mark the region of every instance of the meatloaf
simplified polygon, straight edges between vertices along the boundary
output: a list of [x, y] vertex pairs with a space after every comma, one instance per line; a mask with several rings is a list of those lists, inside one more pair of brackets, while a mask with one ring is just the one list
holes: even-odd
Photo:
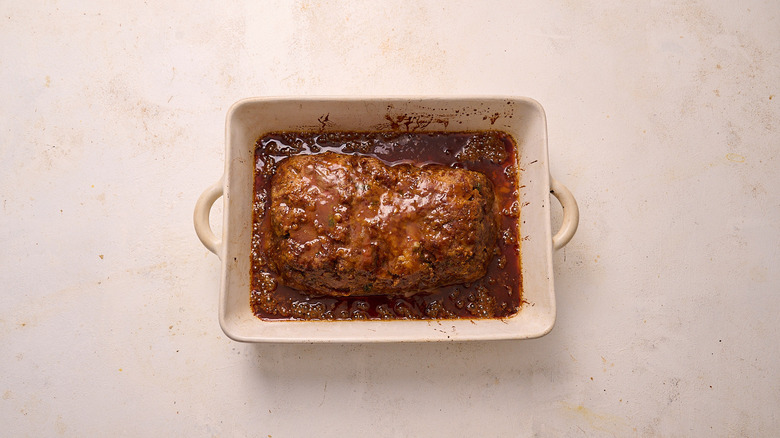
[[446, 285], [472, 282], [484, 276], [494, 253], [497, 235], [497, 207], [492, 183], [483, 173], [463, 169], [434, 165], [420, 167], [410, 164], [388, 165], [376, 158], [327, 152], [322, 154], [293, 156], [281, 160], [271, 181], [270, 232], [267, 251], [271, 267], [275, 270], [282, 283], [314, 296], [410, 295]]

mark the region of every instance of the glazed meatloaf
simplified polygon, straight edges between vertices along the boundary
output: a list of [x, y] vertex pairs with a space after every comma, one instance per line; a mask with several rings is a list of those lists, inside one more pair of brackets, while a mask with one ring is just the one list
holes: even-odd
[[472, 282], [484, 276], [494, 253], [497, 235], [497, 222], [494, 190], [491, 182], [483, 173], [435, 165], [420, 167], [410, 164], [388, 165], [376, 158], [327, 152], [319, 155], [300, 155], [286, 158], [279, 163], [271, 182], [270, 235], [267, 249], [271, 266], [284, 284], [314, 296], [409, 295], [445, 285]]

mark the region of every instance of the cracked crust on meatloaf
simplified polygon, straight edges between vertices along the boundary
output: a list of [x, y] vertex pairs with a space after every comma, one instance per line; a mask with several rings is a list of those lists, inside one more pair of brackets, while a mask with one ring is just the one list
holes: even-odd
[[435, 165], [420, 167], [410, 164], [388, 165], [376, 158], [327, 152], [322, 154], [293, 156], [280, 161], [271, 182], [270, 235], [267, 248], [271, 265], [283, 283], [314, 296], [409, 295], [447, 285], [472, 282], [484, 276], [494, 253], [497, 234], [496, 202], [492, 183], [483, 173]]

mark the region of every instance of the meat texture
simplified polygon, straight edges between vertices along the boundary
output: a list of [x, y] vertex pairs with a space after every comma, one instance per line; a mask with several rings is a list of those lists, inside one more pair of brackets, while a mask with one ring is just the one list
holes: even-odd
[[270, 237], [267, 250], [271, 264], [283, 283], [314, 296], [410, 295], [443, 286], [474, 281], [484, 276], [493, 256], [497, 234], [495, 197], [492, 183], [483, 173], [435, 165], [422, 167], [406, 164], [390, 166], [376, 158], [327, 152], [323, 154], [292, 156], [281, 161], [271, 182]]

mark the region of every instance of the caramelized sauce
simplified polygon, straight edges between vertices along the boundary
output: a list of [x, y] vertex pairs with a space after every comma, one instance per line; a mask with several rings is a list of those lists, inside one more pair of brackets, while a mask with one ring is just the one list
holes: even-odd
[[[332, 133], [270, 133], [257, 140], [255, 152], [255, 165], [251, 272], [252, 286], [250, 301], [254, 314], [261, 319], [296, 319], [300, 320], [496, 318], [506, 317], [518, 312], [522, 299], [518, 230], [519, 205], [517, 193], [516, 144], [510, 136], [502, 132], [418, 133], [378, 132], [336, 132]], [[410, 163], [417, 165], [437, 164], [463, 168], [484, 173], [493, 182], [499, 210], [499, 235], [492, 260], [484, 277], [471, 284], [461, 284], [443, 287], [408, 297], [379, 296], [351, 297], [313, 297], [282, 284], [268, 264], [264, 239], [269, 228], [270, 181], [278, 162], [287, 157], [300, 154], [318, 154], [326, 151], [373, 156], [389, 164]]]

